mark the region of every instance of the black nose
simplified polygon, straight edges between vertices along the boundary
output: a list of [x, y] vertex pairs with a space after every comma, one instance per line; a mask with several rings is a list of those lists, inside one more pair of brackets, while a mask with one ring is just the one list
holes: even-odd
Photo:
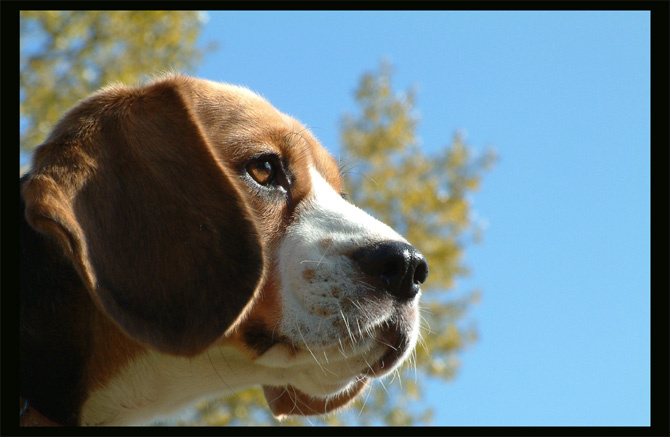
[[353, 260], [357, 262], [361, 270], [366, 274], [381, 280], [387, 291], [399, 300], [409, 300], [418, 294], [421, 284], [426, 280], [428, 273], [428, 266], [422, 254], [411, 245], [400, 242], [383, 242], [357, 249], [351, 256]]

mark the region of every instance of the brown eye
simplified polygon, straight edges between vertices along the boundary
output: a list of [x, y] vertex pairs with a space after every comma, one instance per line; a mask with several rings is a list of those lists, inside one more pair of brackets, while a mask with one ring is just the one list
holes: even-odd
[[276, 175], [276, 167], [274, 163], [267, 159], [259, 159], [261, 160], [254, 161], [248, 164], [247, 169], [248, 174], [259, 184], [263, 186], [267, 186], [275, 183]]

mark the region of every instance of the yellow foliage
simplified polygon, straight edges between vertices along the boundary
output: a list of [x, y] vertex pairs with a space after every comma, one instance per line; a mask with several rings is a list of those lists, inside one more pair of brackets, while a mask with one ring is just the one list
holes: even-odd
[[89, 94], [104, 85], [114, 82], [136, 83], [149, 76], [169, 70], [187, 71], [197, 63], [203, 53], [195, 47], [201, 25], [198, 13], [193, 11], [21, 11], [20, 16], [20, 42], [21, 46], [20, 67], [20, 113], [22, 125], [20, 140], [20, 149], [28, 151], [40, 144], [63, 113]]

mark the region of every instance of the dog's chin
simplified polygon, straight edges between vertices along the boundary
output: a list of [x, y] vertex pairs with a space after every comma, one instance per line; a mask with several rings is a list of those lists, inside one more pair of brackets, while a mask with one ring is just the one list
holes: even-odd
[[[399, 367], [414, 346], [415, 340], [413, 336], [394, 327], [386, 327], [377, 334], [383, 341], [375, 340], [379, 344], [384, 344], [366, 352], [362, 361], [366, 364], [357, 370], [347, 375], [334, 376], [316, 381], [311, 378], [282, 386], [263, 386], [264, 394], [269, 407], [275, 417], [279, 419], [291, 415], [312, 415], [327, 414], [346, 406], [371, 384], [372, 379], [381, 378]], [[345, 368], [350, 368], [351, 363], [344, 361], [338, 367]]]
[[391, 372], [401, 364], [409, 354], [415, 345], [416, 339], [413, 335], [402, 332], [395, 328], [390, 328], [385, 330], [384, 340], [386, 345], [382, 356], [367, 368], [363, 375], [368, 377], [379, 378], [384, 376]]
[[346, 406], [357, 396], [369, 386], [369, 378], [362, 377], [350, 383], [345, 388], [330, 396], [316, 396], [310, 395], [290, 385], [283, 387], [267, 386], [263, 386], [263, 390], [266, 401], [273, 415], [280, 420], [292, 415], [298, 415], [305, 416], [329, 414]]

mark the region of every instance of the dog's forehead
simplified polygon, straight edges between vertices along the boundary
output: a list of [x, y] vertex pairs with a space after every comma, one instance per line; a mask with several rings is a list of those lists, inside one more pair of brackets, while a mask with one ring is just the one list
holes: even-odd
[[246, 87], [225, 83], [197, 79], [192, 82], [192, 86], [196, 99], [195, 103], [197, 110], [221, 119], [230, 119], [242, 127], [246, 124], [269, 128], [288, 127], [296, 121], [282, 113], [261, 96]]
[[[203, 121], [210, 137], [217, 138], [217, 142], [232, 148], [261, 146], [270, 147], [283, 156], [290, 158], [299, 158], [302, 162], [307, 157], [307, 164], [316, 169], [335, 190], [341, 191], [342, 183], [339, 168], [335, 160], [306, 126], [294, 118], [280, 111], [260, 95], [245, 87], [231, 84], [204, 80], [194, 80], [193, 85], [196, 112]], [[296, 159], [288, 159], [289, 162]]]

